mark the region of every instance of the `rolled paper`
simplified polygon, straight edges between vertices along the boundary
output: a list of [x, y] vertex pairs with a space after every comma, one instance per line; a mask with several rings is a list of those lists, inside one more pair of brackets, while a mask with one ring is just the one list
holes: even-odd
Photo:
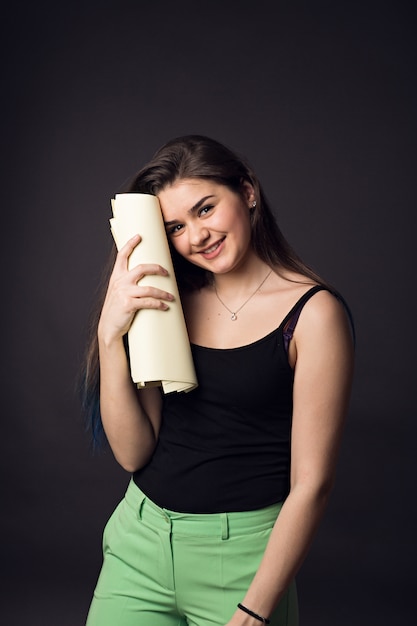
[[111, 201], [113, 217], [110, 221], [111, 231], [118, 250], [122, 248], [130, 238], [137, 234], [141, 235], [141, 240], [129, 257], [128, 268], [131, 269], [141, 263], [156, 263], [168, 270], [168, 276], [148, 275], [141, 278], [138, 284], [145, 286], [153, 286], [172, 293], [176, 300], [168, 302], [169, 310], [141, 309], [136, 313], [128, 333], [128, 341], [131, 376], [139, 388], [160, 385], [165, 393], [190, 391], [198, 385], [185, 321], [162, 215], [158, 199], [153, 195], [137, 193], [122, 193], [115, 196]]

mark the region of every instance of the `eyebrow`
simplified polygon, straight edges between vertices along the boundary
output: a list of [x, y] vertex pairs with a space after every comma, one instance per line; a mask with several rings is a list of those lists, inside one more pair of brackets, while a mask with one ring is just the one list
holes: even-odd
[[[188, 214], [192, 214], [196, 212], [207, 200], [214, 197], [214, 195], [209, 195], [202, 198], [193, 206], [187, 211]], [[164, 223], [166, 227], [175, 224], [179, 222], [179, 220], [171, 220], [173, 221], [164, 222]]]

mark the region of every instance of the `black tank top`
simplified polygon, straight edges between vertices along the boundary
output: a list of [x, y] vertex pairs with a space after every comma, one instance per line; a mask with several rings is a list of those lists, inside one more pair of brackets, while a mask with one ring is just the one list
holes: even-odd
[[196, 345], [191, 345], [199, 387], [188, 393], [175, 393], [164, 396], [163, 417], [158, 443], [152, 458], [146, 466], [134, 474], [134, 480], [144, 493], [161, 507], [181, 512], [198, 513], [210, 513], [255, 510], [283, 500], [289, 493], [290, 445], [292, 410], [293, 372], [288, 362], [286, 347], [301, 310], [307, 300], [323, 287], [315, 286], [300, 298], [276, 330], [249, 345], [228, 349], [207, 348]]

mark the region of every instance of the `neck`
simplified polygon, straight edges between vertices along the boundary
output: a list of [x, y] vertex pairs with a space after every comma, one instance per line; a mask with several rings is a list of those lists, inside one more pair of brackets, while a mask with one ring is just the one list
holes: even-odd
[[256, 288], [259, 284], [266, 276], [271, 269], [267, 264], [257, 257], [244, 265], [224, 274], [213, 274], [213, 286], [217, 292], [227, 297], [227, 294], [232, 294], [232, 297], [238, 299], [240, 295], [244, 296]]

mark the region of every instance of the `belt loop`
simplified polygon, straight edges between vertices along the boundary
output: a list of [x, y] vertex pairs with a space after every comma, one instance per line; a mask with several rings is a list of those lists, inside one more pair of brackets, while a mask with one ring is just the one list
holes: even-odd
[[142, 520], [142, 515], [143, 507], [145, 503], [146, 497], [145, 495], [141, 495], [141, 498], [138, 505], [138, 519], [141, 520]]
[[228, 517], [227, 513], [221, 513], [221, 536], [222, 540], [227, 540], [229, 537], [229, 524]]

